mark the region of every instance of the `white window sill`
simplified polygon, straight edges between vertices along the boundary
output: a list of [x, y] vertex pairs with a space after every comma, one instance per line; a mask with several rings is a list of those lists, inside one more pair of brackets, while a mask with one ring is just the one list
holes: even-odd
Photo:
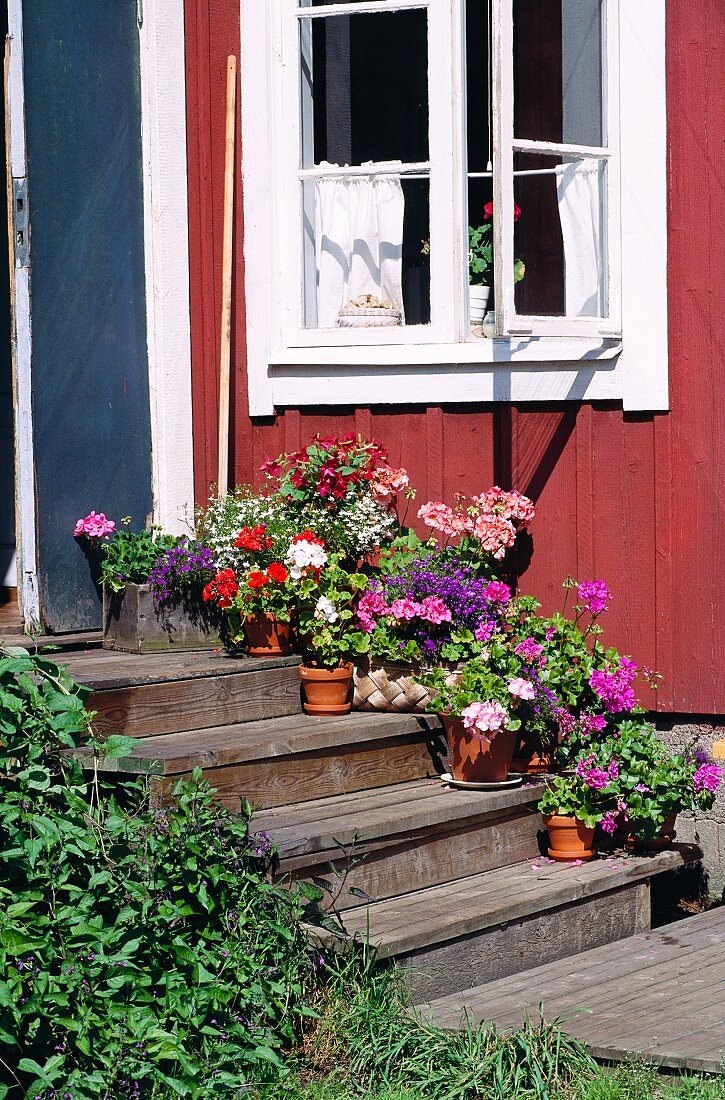
[[[570, 401], [623, 399], [622, 342], [617, 339], [518, 337], [476, 341], [458, 345], [388, 345], [336, 348], [289, 348], [268, 358], [266, 397], [274, 407], [323, 406], [328, 405]], [[266, 415], [270, 408], [259, 406], [251, 415]]]

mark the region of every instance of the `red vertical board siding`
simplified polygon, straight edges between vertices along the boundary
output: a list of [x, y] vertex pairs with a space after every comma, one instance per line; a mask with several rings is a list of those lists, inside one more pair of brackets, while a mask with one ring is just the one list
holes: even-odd
[[[244, 338], [242, 186], [238, 161], [236, 185], [233, 335], [233, 408], [232, 473], [237, 482], [259, 484], [259, 467], [266, 456], [297, 447], [316, 432], [338, 434], [353, 430], [383, 441], [395, 465], [405, 465], [419, 494], [410, 515], [427, 499], [452, 500], [457, 492], [471, 493], [495, 483], [529, 492], [538, 504], [532, 531], [534, 553], [524, 572], [522, 589], [536, 592], [547, 612], [563, 605], [562, 578], [605, 577], [614, 594], [607, 625], [610, 641], [665, 677], [657, 697], [645, 692], [645, 703], [666, 711], [721, 713], [725, 708], [717, 632], [724, 613], [721, 591], [722, 459], [719, 426], [722, 421], [723, 311], [718, 303], [725, 274], [720, 236], [723, 190], [716, 163], [725, 126], [721, 76], [724, 70], [725, 4], [720, 0], [667, 1], [667, 27], [670, 414], [629, 417], [614, 405], [391, 407], [282, 410], [276, 417], [251, 421], [246, 412], [246, 364]], [[218, 343], [224, 141], [225, 64], [228, 53], [239, 55], [239, 0], [186, 0], [187, 89], [192, 345], [196, 496], [203, 501], [216, 474]]]

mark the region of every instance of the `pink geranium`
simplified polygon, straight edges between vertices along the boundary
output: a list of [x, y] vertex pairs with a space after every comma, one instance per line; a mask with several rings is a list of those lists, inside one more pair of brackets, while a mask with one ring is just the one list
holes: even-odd
[[104, 513], [98, 513], [91, 511], [86, 517], [78, 519], [74, 528], [74, 537], [78, 537], [85, 536], [90, 539], [107, 539], [109, 535], [115, 531], [116, 526], [115, 522], [107, 518]]
[[395, 469], [386, 464], [378, 467], [374, 470], [370, 481], [371, 493], [376, 502], [383, 505], [387, 505], [391, 503], [396, 495], [410, 486], [407, 471], [403, 468]]
[[357, 608], [357, 617], [362, 630], [367, 633], [371, 633], [374, 629], [378, 619], [390, 611], [381, 593], [376, 591], [367, 591], [360, 598]]
[[486, 587], [483, 594], [487, 598], [494, 602], [503, 603], [509, 602], [511, 598], [511, 588], [506, 584], [499, 581], [491, 581]]
[[437, 597], [429, 596], [424, 599], [418, 606], [418, 614], [420, 618], [435, 624], [439, 624], [443, 622], [450, 622], [452, 617], [450, 609], [446, 605], [443, 600]]
[[462, 711], [461, 715], [465, 729], [476, 739], [488, 746], [498, 732], [505, 726], [509, 719], [509, 715], [503, 706], [494, 700], [484, 702], [474, 702]]
[[530, 681], [519, 677], [511, 679], [508, 683], [508, 689], [510, 694], [515, 697], [524, 700], [533, 700], [535, 697], [535, 691], [534, 684]]
[[396, 619], [409, 621], [419, 615], [421, 605], [407, 597], [396, 600], [390, 605], [390, 612]]
[[423, 505], [418, 512], [418, 516], [428, 526], [448, 536], [452, 536], [460, 533], [460, 524], [451, 508], [441, 502], [432, 501]]

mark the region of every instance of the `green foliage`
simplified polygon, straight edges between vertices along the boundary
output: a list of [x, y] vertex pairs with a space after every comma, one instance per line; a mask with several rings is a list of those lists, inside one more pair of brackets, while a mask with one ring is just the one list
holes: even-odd
[[[87, 778], [70, 754], [89, 729], [84, 692], [47, 658], [29, 656], [25, 651], [1, 649], [0, 664], [0, 1096], [61, 1097], [60, 1086], [75, 1100], [86, 1098], [238, 1096], [245, 1083], [274, 1080], [283, 1072], [281, 1052], [295, 1038], [309, 962], [300, 922], [303, 912], [299, 897], [269, 883], [270, 844], [249, 834], [249, 811], [234, 816], [215, 803], [199, 772], [177, 786], [174, 804], [154, 808], [140, 779], [117, 785], [115, 794]], [[131, 741], [113, 736], [102, 746], [106, 756], [125, 756]]]
[[299, 635], [309, 663], [333, 670], [346, 660], [366, 653], [369, 646], [368, 635], [354, 627], [355, 617], [354, 608], [357, 598], [367, 585], [367, 577], [362, 573], [349, 573], [335, 555], [331, 555], [326, 566], [319, 577], [307, 576], [298, 585], [300, 604], [298, 615]]
[[473, 1026], [464, 1021], [459, 1032], [445, 1032], [410, 1009], [403, 971], [379, 965], [362, 949], [329, 961], [330, 982], [325, 996], [317, 1006], [320, 1017], [304, 1045], [305, 1070], [325, 1070], [329, 1087], [340, 1081], [348, 1085], [350, 1097], [374, 1096], [378, 1100], [482, 1100], [554, 1100], [554, 1087], [594, 1071], [594, 1064], [575, 1041], [569, 1039], [554, 1025], [531, 1021], [510, 1035], [499, 1034], [493, 1025]]
[[[484, 285], [493, 286], [494, 275], [493, 266], [493, 245], [492, 234], [493, 224], [491, 220], [477, 227], [468, 226], [469, 242], [469, 282], [473, 285]], [[514, 264], [514, 282], [517, 283], [523, 279], [525, 272], [525, 266], [520, 259], [515, 259]]]
[[592, 788], [576, 775], [568, 776], [559, 775], [551, 779], [539, 802], [539, 809], [543, 816], [556, 815], [574, 817], [588, 827], [592, 828], [601, 821], [605, 813], [615, 811], [617, 802], [616, 796], [618, 788], [614, 780], [601, 790]]
[[467, 662], [455, 674], [440, 667], [415, 677], [436, 692], [428, 707], [431, 711], [459, 717], [470, 704], [481, 701], [500, 703], [510, 714], [505, 728], [518, 731], [522, 722], [515, 712], [521, 701], [511, 696], [507, 682], [522, 675], [522, 661], [501, 639], [493, 638], [488, 645], [488, 656], [477, 657]]
[[173, 547], [177, 540], [175, 536], [163, 535], [157, 526], [150, 529], [134, 532], [124, 529], [118, 530], [111, 535], [109, 542], [100, 544], [102, 555], [100, 581], [113, 592], [118, 592], [124, 589], [127, 583], [145, 584], [156, 561], [163, 552]]

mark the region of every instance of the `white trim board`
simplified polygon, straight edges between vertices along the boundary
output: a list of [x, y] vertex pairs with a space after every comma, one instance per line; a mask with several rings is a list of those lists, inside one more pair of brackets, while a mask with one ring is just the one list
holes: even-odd
[[169, 533], [184, 533], [193, 505], [193, 460], [189, 286], [184, 10], [183, 0], [145, 0], [140, 28], [140, 51], [147, 328], [151, 416], [154, 519]]
[[[31, 351], [32, 347], [30, 266], [22, 267], [15, 261], [12, 236], [10, 240], [12, 295], [12, 330], [15, 416], [16, 531], [19, 601], [26, 629], [34, 628], [40, 621], [40, 612], [37, 579], [36, 524], [31, 376]], [[8, 0], [9, 70], [8, 74], [9, 156], [10, 174], [13, 179], [26, 178], [26, 151], [23, 47], [22, 0]]]
[[[668, 409], [666, 165], [665, 0], [640, 0], [620, 4], [620, 39], [611, 68], [621, 76], [620, 140], [621, 144], [622, 350], [617, 347], [614, 361], [594, 348], [592, 353], [574, 353], [575, 335], [552, 337], [561, 343], [561, 352], [552, 348], [548, 360], [524, 367], [534, 354], [522, 354], [516, 337], [487, 342], [495, 346], [478, 348], [478, 363], [470, 344], [460, 344], [435, 358], [436, 342], [379, 343], [346, 347], [321, 346], [291, 347], [275, 336], [278, 326], [277, 289], [290, 280], [279, 238], [285, 237], [269, 196], [278, 191], [280, 166], [269, 135], [296, 134], [295, 114], [281, 94], [277, 73], [283, 60], [282, 0], [241, 0], [242, 36], [242, 139], [245, 210], [245, 257], [249, 410], [252, 416], [272, 415], [275, 407], [330, 404], [408, 403], [412, 400], [439, 403], [468, 399], [518, 401], [611, 399], [622, 402], [625, 411], [660, 411]], [[430, 0], [430, 11], [439, 8], [440, 0]], [[580, 381], [572, 385], [572, 367]], [[617, 0], [609, 0], [610, 9], [616, 10]], [[447, 0], [456, 9], [461, 0]], [[341, 343], [334, 335], [329, 344]]]

